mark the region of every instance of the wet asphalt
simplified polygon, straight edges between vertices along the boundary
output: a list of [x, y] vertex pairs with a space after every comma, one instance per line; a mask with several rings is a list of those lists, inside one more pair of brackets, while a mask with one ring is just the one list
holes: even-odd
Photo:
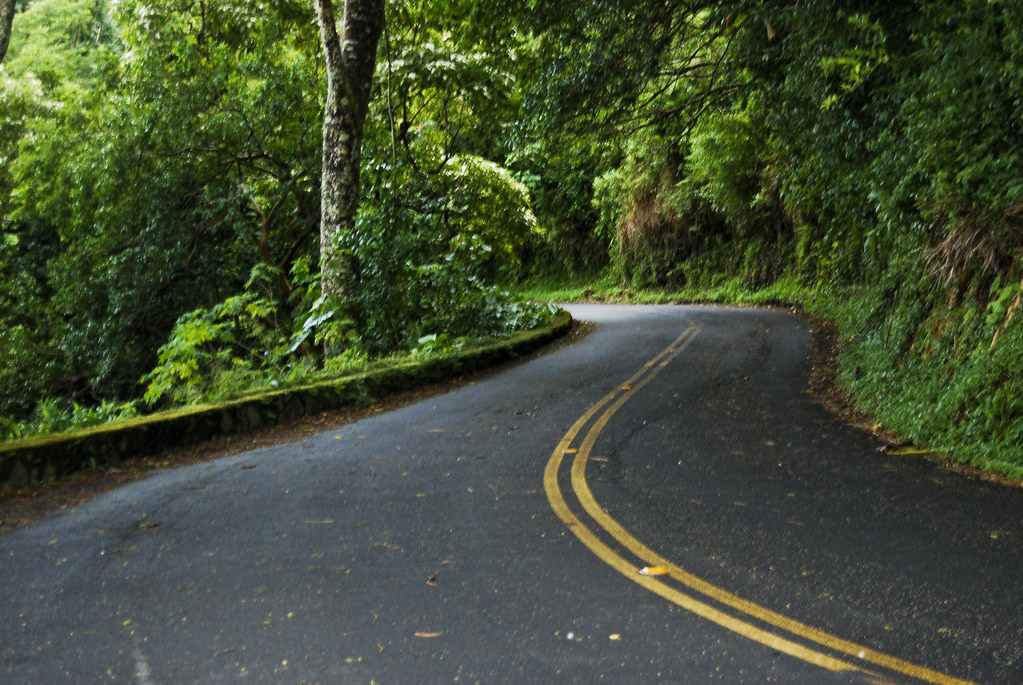
[[[924, 460], [882, 454], [876, 438], [844, 425], [807, 395], [811, 335], [806, 323], [783, 312], [731, 308], [572, 305], [572, 315], [598, 325], [578, 342], [445, 395], [303, 440], [162, 473], [0, 537], [0, 683], [742, 683], [951, 682], [950, 677], [991, 684], [1023, 681], [1023, 491], [947, 472]], [[628, 574], [645, 563], [583, 511], [566, 466], [553, 481], [571, 508], [625, 565], [624, 573], [590, 550], [550, 507], [544, 471], [579, 418], [691, 329], [689, 344], [610, 417], [592, 447], [584, 478], [603, 512], [678, 568], [760, 609], [747, 612], [665, 576], [665, 585], [735, 620], [724, 626], [640, 585]], [[777, 646], [770, 635], [844, 665], [835, 671]], [[820, 632], [820, 639], [777, 627], [775, 614]]]

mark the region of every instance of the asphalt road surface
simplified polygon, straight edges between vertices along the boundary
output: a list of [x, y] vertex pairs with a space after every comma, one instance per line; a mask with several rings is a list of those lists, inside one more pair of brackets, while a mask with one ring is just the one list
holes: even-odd
[[810, 336], [806, 323], [781, 312], [723, 308], [572, 305], [575, 317], [598, 323], [594, 332], [571, 345], [451, 393], [300, 441], [161, 473], [0, 537], [0, 681], [7, 683], [705, 683], [1023, 682], [1023, 491], [946, 472], [923, 460], [879, 454], [877, 440], [843, 425], [806, 395]]

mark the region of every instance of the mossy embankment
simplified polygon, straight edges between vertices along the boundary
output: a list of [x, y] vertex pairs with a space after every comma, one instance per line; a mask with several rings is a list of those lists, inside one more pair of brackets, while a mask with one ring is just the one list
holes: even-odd
[[0, 488], [15, 487], [31, 482], [46, 481], [84, 470], [110, 468], [124, 460], [196, 444], [219, 436], [246, 433], [286, 421], [350, 405], [367, 403], [379, 397], [491, 367], [529, 353], [567, 333], [572, 327], [572, 317], [566, 312], [560, 312], [546, 325], [492, 342], [465, 348], [457, 352], [419, 360], [399, 362], [354, 375], [324, 380], [293, 388], [255, 394], [224, 402], [180, 409], [87, 429], [0, 444]]

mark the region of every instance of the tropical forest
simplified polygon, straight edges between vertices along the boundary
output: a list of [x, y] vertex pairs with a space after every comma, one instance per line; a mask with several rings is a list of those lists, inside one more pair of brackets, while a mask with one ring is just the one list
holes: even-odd
[[838, 387], [873, 421], [922, 449], [1013, 481], [1023, 476], [1023, 3], [998, 0], [880, 2], [868, 0], [588, 0], [575, 2], [512, 0], [0, 0], [0, 438], [15, 441], [351, 374], [396, 359], [430, 358], [542, 325], [567, 301], [724, 303], [791, 307], [835, 325]]

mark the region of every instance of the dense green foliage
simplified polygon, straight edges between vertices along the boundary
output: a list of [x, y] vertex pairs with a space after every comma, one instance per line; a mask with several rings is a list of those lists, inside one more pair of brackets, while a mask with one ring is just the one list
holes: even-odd
[[12, 434], [52, 427], [58, 411], [91, 424], [99, 407], [144, 398], [149, 406], [207, 399], [347, 368], [368, 358], [458, 339], [498, 334], [548, 314], [548, 308], [516, 303], [496, 285], [519, 270], [522, 256], [542, 236], [525, 188], [498, 165], [506, 151], [494, 125], [511, 128], [517, 106], [515, 80], [506, 70], [510, 57], [461, 46], [452, 37], [458, 13], [431, 17], [419, 3], [391, 3], [389, 33], [381, 60], [366, 151], [370, 179], [357, 232], [348, 238], [359, 285], [344, 303], [319, 298], [318, 250], [320, 137], [324, 81], [321, 49], [311, 4], [302, 0], [267, 4], [246, 0], [210, 3], [127, 0], [33, 0], [17, 13], [11, 50], [1, 70], [0, 117], [6, 134], [0, 142], [0, 259], [7, 277], [0, 288], [0, 415], [8, 415]]
[[[822, 309], [841, 322], [849, 344], [842, 381], [879, 418], [911, 439], [1018, 477], [1023, 471], [1023, 407], [1016, 398], [1023, 339], [1018, 318], [1023, 230], [1020, 80], [1023, 76], [1020, 11], [1015, 3], [978, 1], [960, 3], [746, 2], [689, 4], [663, 16], [653, 11], [671, 3], [617, 3], [609, 1], [581, 5], [556, 20], [556, 35], [565, 35], [567, 25], [584, 35], [599, 35], [615, 63], [630, 65], [610, 75], [596, 101], [581, 99], [562, 82], [595, 83], [603, 72], [587, 54], [558, 68], [558, 77], [537, 87], [536, 105], [549, 130], [572, 130], [579, 136], [599, 124], [619, 152], [594, 183], [598, 230], [608, 237], [615, 274], [629, 284], [697, 294], [736, 281], [745, 291], [783, 280], [787, 295]], [[617, 26], [638, 27], [656, 39], [638, 46], [612, 35]]]
[[124, 401], [189, 402], [348, 369], [392, 351], [420, 354], [531, 323], [547, 309], [516, 303], [502, 290], [524, 278], [550, 282], [602, 274], [618, 287], [700, 295], [761, 290], [815, 305], [841, 323], [848, 345], [842, 380], [880, 419], [918, 442], [1018, 475], [1023, 461], [1023, 410], [1017, 371], [1023, 351], [1019, 310], [1023, 295], [1023, 103], [1023, 8], [1000, 0], [886, 2], [609, 0], [568, 3], [393, 0], [389, 2], [363, 149], [361, 211], [340, 246], [352, 266], [353, 288], [343, 302], [321, 298], [317, 254], [324, 72], [312, 2], [36, 0], [20, 3], [10, 50], [0, 73], [0, 168], [0, 261], [6, 277], [0, 287], [0, 414], [52, 424], [60, 406], [87, 416], [119, 413]]

